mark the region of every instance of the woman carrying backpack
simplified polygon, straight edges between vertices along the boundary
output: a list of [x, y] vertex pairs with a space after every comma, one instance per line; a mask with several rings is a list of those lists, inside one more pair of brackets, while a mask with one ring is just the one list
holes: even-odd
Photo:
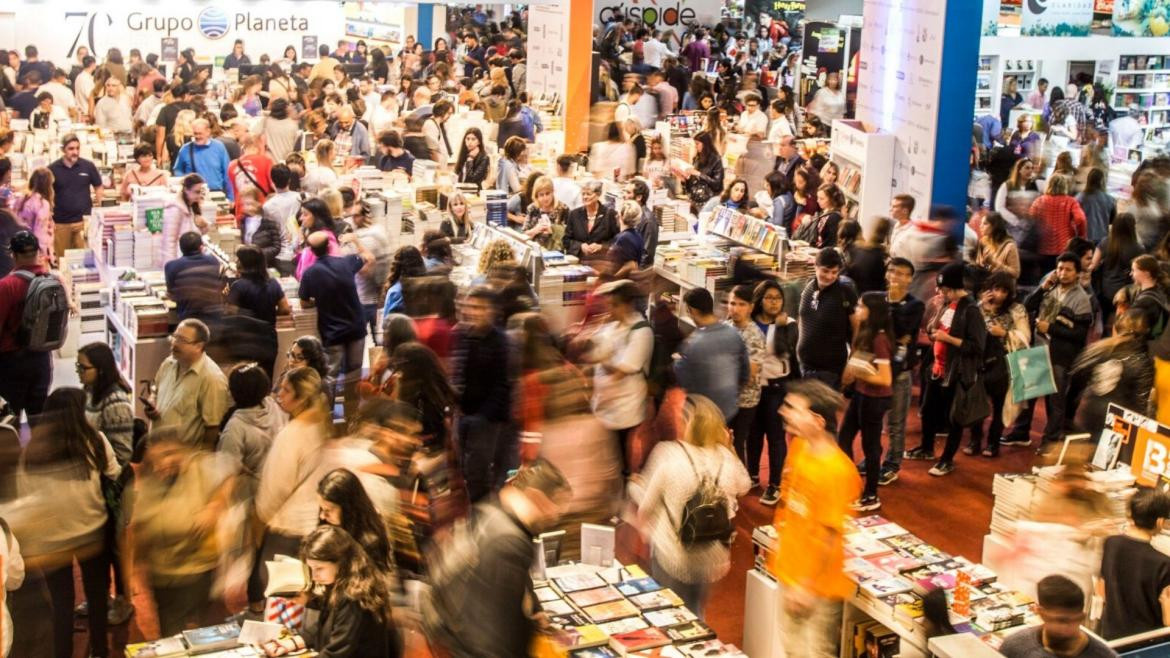
[[703, 396], [689, 395], [683, 409], [685, 429], [680, 440], [660, 443], [651, 453], [644, 473], [645, 487], [639, 508], [639, 520], [651, 546], [651, 575], [665, 587], [670, 587], [701, 620], [704, 615], [704, 605], [710, 585], [724, 577], [730, 569], [729, 541], [733, 531], [732, 518], [737, 508], [737, 499], [750, 491], [750, 481], [746, 469], [732, 450], [722, 412], [711, 400]]

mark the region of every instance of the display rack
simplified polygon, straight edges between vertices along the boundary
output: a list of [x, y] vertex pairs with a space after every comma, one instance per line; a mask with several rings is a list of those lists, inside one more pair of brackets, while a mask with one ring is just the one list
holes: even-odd
[[[1005, 84], [1009, 78], [1015, 78], [1017, 85], [1017, 90], [1027, 101], [1027, 97], [1035, 88], [1036, 82], [1039, 78], [1039, 69], [1037, 65], [1037, 60], [1001, 57], [998, 62], [1002, 65], [1000, 79], [1000, 85]], [[1002, 86], [999, 93], [1002, 94]]]
[[991, 56], [980, 56], [979, 67], [977, 71], [977, 78], [974, 110], [976, 116], [996, 111], [993, 104], [993, 68], [995, 57]]
[[845, 216], [860, 221], [867, 232], [874, 218], [887, 214], [893, 193], [893, 177], [895, 136], [876, 132], [873, 128], [855, 120], [834, 121], [830, 149], [830, 160], [838, 164], [840, 171], [838, 186], [843, 192], [847, 200]]
[[1142, 111], [1139, 120], [1143, 127], [1147, 144], [1151, 142], [1165, 142], [1170, 136], [1170, 55], [1121, 55], [1119, 61], [1112, 105], [1122, 111], [1130, 105], [1135, 105]]

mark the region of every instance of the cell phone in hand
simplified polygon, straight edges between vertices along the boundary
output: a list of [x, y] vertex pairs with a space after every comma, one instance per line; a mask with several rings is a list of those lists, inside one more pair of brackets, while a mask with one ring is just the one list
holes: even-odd
[[141, 380], [140, 385], [138, 399], [142, 402], [144, 406], [154, 409], [156, 405], [157, 397], [157, 386], [150, 380]]

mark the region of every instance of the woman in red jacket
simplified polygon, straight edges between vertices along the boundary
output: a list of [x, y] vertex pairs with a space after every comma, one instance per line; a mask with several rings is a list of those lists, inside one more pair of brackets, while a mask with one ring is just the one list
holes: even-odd
[[1068, 242], [1072, 237], [1087, 237], [1087, 224], [1086, 215], [1075, 197], [1071, 196], [1072, 186], [1072, 179], [1066, 175], [1055, 174], [1049, 179], [1044, 193], [1034, 201], [1030, 209], [1030, 213], [1036, 222], [1039, 235], [1038, 253], [1041, 272], [1047, 273], [1055, 269], [1056, 259], [1065, 249]]

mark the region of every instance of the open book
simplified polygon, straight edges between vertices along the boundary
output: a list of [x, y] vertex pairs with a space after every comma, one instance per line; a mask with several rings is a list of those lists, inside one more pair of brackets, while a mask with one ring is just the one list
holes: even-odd
[[274, 560], [266, 562], [268, 578], [268, 583], [264, 593], [266, 597], [276, 595], [294, 595], [307, 590], [309, 580], [307, 568], [300, 560], [287, 556], [278, 554], [274, 556]]

